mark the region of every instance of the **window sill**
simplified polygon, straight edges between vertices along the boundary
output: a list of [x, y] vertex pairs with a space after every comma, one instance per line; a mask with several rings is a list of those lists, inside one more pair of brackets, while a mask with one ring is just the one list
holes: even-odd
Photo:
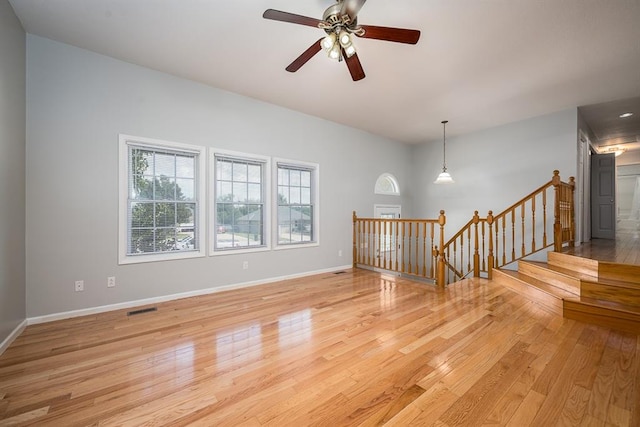
[[267, 246], [260, 246], [262, 247], [250, 248], [245, 248], [215, 249], [211, 249], [208, 256], [220, 256], [231, 255], [252, 253], [269, 251], [271, 249]]
[[274, 246], [273, 250], [283, 250], [300, 249], [312, 247], [317, 247], [319, 246], [319, 242], [315, 241], [317, 242], [301, 243], [290, 244], [282, 245], [284, 244], [276, 245]]
[[163, 253], [144, 255], [129, 255], [121, 256], [118, 263], [120, 265], [134, 264], [154, 262], [168, 261], [186, 259], [200, 258], [205, 257], [204, 251], [201, 250], [197, 251], [193, 251], [178, 253], [173, 252], [171, 253]]

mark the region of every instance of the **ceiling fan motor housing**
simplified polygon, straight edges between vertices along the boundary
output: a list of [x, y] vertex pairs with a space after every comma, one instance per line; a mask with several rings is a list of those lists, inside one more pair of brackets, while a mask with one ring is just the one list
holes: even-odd
[[357, 17], [352, 18], [347, 14], [341, 15], [341, 11], [342, 7], [341, 3], [338, 3], [326, 9], [323, 15], [323, 24], [318, 26], [323, 29], [328, 33], [335, 32], [340, 27], [352, 33], [357, 27]]

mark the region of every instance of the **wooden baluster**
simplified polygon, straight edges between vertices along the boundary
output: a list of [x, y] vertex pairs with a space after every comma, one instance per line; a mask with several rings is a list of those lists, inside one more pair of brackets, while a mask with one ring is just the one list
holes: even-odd
[[423, 258], [422, 263], [423, 261], [422, 275], [423, 277], [427, 277], [427, 249], [426, 245], [427, 239], [427, 229], [428, 223], [424, 221], [423, 230]]
[[[447, 251], [447, 258], [446, 258], [453, 267], [457, 269], [457, 252], [458, 254], [457, 247], [457, 240], [456, 238], [453, 242], [453, 262], [449, 256], [448, 249], [447, 247]], [[454, 279], [456, 275], [454, 271]], [[446, 275], [449, 276], [449, 274]]]
[[552, 184], [555, 190], [554, 211], [554, 252], [560, 252], [562, 248], [562, 229], [560, 217], [560, 203], [561, 193], [560, 188], [561, 181], [558, 170], [554, 170], [554, 175], [552, 179]]
[[[492, 272], [494, 265], [494, 254], [493, 239], [493, 235], [492, 231], [494, 218], [491, 209], [488, 213], [487, 218], [489, 240], [488, 243], [488, 250], [487, 267], [488, 279], [492, 279]], [[496, 239], [497, 242], [497, 236]]]
[[[431, 256], [430, 275], [430, 277], [435, 279], [436, 277], [436, 265], [437, 261], [436, 256], [432, 250]], [[435, 229], [435, 223], [431, 223], [430, 226], [430, 247], [434, 249]]]
[[375, 246], [373, 238], [373, 223], [370, 219], [367, 223], [367, 265], [372, 267], [374, 262], [375, 262], [375, 258], [370, 255], [372, 255], [371, 251], [375, 251]]
[[547, 247], [547, 196], [546, 198], [547, 193], [547, 189], [545, 189], [542, 194], [543, 212], [543, 247]]
[[420, 222], [417, 221], [416, 224], [415, 255], [415, 274], [419, 276], [419, 268], [420, 264], [419, 259], [419, 254], [420, 232], [419, 234], [420, 226]]
[[369, 248], [368, 239], [368, 234], [367, 221], [361, 219], [363, 235], [362, 238], [362, 246], [361, 250], [362, 252], [361, 256], [363, 260], [363, 264], [368, 265], [368, 252]]
[[400, 223], [397, 219], [395, 222], [395, 239], [393, 243], [394, 244], [395, 264], [394, 271], [399, 271], [398, 263], [399, 241], [399, 235]]
[[440, 234], [439, 238], [440, 244], [440, 248], [438, 262], [437, 278], [436, 283], [439, 288], [443, 289], [445, 285], [445, 265], [444, 254], [442, 250], [444, 246], [444, 229], [446, 222], [445, 211], [441, 210], [439, 215], [438, 222], [440, 226]]
[[366, 246], [365, 239], [366, 237], [364, 225], [365, 226], [364, 222], [361, 218], [358, 222], [359, 226], [359, 234], [360, 232], [359, 240], [358, 253], [359, 253], [358, 257], [361, 264], [365, 264], [365, 258], [366, 254], [365, 253]]
[[511, 257], [511, 261], [514, 261], [516, 257], [515, 256], [515, 212], [516, 208], [511, 209], [511, 228], [512, 228], [511, 232], [512, 246], [511, 245], [512, 252]]
[[[473, 267], [474, 277], [480, 277], [479, 247], [478, 236], [479, 236], [478, 231], [478, 226], [479, 220], [478, 211], [474, 211], [473, 221], [474, 227], [474, 248], [473, 263]], [[484, 238], [484, 231], [483, 236]]]
[[575, 178], [571, 176], [569, 180], [570, 190], [569, 202], [570, 204], [570, 211], [569, 216], [570, 214], [569, 225], [570, 231], [569, 246], [574, 248], [575, 244], [575, 205], [574, 201], [575, 201], [574, 197], [575, 193]]
[[486, 237], [486, 221], [485, 219], [482, 223], [481, 228], [481, 242], [482, 246], [481, 259], [482, 260], [481, 267], [481, 271], [487, 271], [487, 268], [485, 260], [486, 260], [486, 249], [485, 245]]
[[380, 224], [382, 227], [384, 231], [382, 233], [382, 243], [384, 246], [382, 249], [382, 264], [384, 269], [387, 270], [387, 240], [388, 236], [387, 231], [387, 226], [389, 221], [385, 221]]
[[412, 241], [412, 221], [407, 224], [409, 225], [408, 230], [409, 234], [408, 239], [408, 273], [411, 274], [412, 272], [412, 265], [411, 261], [412, 253], [411, 255]]
[[505, 214], [502, 218], [502, 235], [503, 239], [502, 244], [503, 242], [502, 250], [503, 260], [502, 264], [506, 266], [506, 216]]
[[525, 245], [525, 237], [526, 239], [525, 232], [525, 206], [526, 202], [523, 202], [521, 206], [521, 226], [522, 232], [521, 257], [524, 257], [526, 252]]
[[405, 222], [402, 222], [402, 228], [401, 255], [400, 257], [401, 261], [401, 272], [404, 273], [405, 271], [405, 265], [406, 261], [405, 252]]
[[381, 258], [383, 250], [382, 243], [383, 245], [382, 238], [381, 228], [382, 228], [381, 220], [376, 220], [376, 229], [377, 243], [377, 247], [376, 266], [381, 269]]
[[535, 202], [536, 198], [535, 196], [531, 199], [532, 203], [532, 208], [531, 206], [532, 214], [532, 244], [531, 248], [532, 252], [536, 252], [536, 231], [535, 226], [536, 222], [535, 217], [536, 219], [536, 215]]
[[358, 244], [357, 239], [359, 235], [359, 233], [357, 233], [356, 229], [358, 226], [358, 230], [360, 224], [357, 218], [356, 211], [353, 211], [352, 215], [353, 223], [353, 236], [352, 259], [352, 268], [354, 268], [355, 269], [358, 262], [358, 251], [357, 253]]
[[471, 263], [472, 259], [471, 252], [471, 245], [472, 227], [470, 227], [467, 231], [467, 248], [466, 246], [467, 252], [467, 268], [465, 272], [464, 271], [465, 274], [472, 271]]

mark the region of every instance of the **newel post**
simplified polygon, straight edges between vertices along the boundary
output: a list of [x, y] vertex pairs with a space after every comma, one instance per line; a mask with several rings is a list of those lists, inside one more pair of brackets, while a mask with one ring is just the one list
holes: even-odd
[[560, 215], [561, 215], [560, 209], [561, 193], [561, 180], [558, 170], [554, 170], [553, 175], [551, 182], [554, 187], [554, 224], [553, 228], [554, 232], [554, 251], [559, 253], [562, 249], [562, 228]]
[[445, 211], [441, 210], [439, 215], [438, 222], [440, 226], [440, 239], [439, 251], [436, 246], [435, 251], [437, 254], [438, 258], [437, 265], [437, 270], [436, 283], [439, 289], [444, 289], [445, 285], [445, 265], [444, 242], [444, 227], [446, 223]]
[[493, 235], [493, 225], [494, 219], [492, 211], [490, 209], [487, 216], [487, 223], [489, 228], [488, 251], [488, 260], [487, 258], [488, 263], [487, 268], [488, 279], [492, 279], [492, 272], [494, 265], [494, 258]]
[[355, 269], [357, 264], [357, 237], [356, 232], [357, 222], [357, 218], [356, 211], [353, 211], [352, 219], [353, 221], [353, 237], [352, 258], [352, 268]]
[[473, 261], [474, 277], [480, 277], [480, 266], [479, 245], [478, 224], [480, 220], [478, 215], [478, 211], [475, 211], [472, 219], [474, 226], [474, 254]]

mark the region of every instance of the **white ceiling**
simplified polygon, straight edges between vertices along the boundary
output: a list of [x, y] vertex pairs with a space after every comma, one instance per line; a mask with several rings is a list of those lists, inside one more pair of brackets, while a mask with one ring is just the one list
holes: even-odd
[[355, 42], [367, 78], [353, 83], [345, 64], [332, 62], [321, 52], [293, 75], [284, 68], [324, 33], [316, 28], [262, 19], [263, 10], [271, 8], [321, 19], [323, 12], [334, 0], [285, 1], [281, 0], [9, 0], [27, 32], [193, 80], [411, 144], [441, 139], [441, 120], [448, 119], [447, 135], [453, 136], [573, 107], [640, 96], [640, 0], [369, 0], [359, 13], [359, 24], [412, 28], [423, 32], [417, 46], [357, 38]]

